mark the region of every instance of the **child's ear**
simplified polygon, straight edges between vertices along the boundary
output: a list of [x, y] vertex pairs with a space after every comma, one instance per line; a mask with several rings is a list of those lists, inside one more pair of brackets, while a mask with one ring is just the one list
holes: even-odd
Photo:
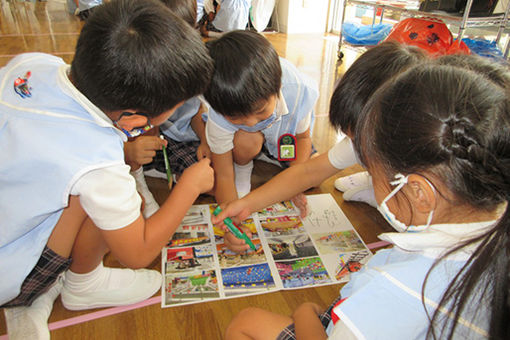
[[147, 124], [147, 117], [142, 115], [136, 114], [135, 112], [125, 111], [120, 114], [120, 118], [116, 121], [117, 125], [123, 128], [128, 131], [130, 131], [135, 128], [143, 126]]
[[410, 190], [410, 194], [408, 197], [411, 199], [414, 206], [419, 212], [427, 214], [431, 211], [435, 209], [436, 205], [436, 201], [435, 190], [427, 180], [423, 176], [415, 174], [411, 174], [408, 178], [408, 189]]

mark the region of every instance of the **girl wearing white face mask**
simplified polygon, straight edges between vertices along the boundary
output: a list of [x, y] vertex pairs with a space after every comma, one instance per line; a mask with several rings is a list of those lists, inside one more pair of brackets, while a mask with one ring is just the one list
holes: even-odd
[[323, 309], [312, 303], [304, 303], [289, 317], [253, 308], [241, 312], [232, 322], [227, 330], [227, 337], [239, 339], [298, 339], [309, 334], [325, 339], [510, 339], [508, 320], [510, 311], [509, 288], [510, 214], [507, 204], [510, 193], [510, 104], [505, 86], [500, 86], [481, 75], [461, 68], [433, 64], [417, 66], [385, 84], [365, 107], [361, 126], [357, 130], [356, 148], [359, 156], [371, 174], [379, 210], [399, 232], [381, 234], [380, 238], [393, 243], [393, 248], [379, 251], [360, 272], [353, 273], [350, 282], [341, 289], [341, 300], [332, 310], [333, 322], [322, 324], [318, 316]]

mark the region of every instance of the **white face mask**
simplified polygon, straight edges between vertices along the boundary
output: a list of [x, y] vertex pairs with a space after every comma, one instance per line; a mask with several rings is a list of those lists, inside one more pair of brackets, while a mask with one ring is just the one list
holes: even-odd
[[[408, 226], [398, 220], [395, 216], [389, 209], [386, 202], [394, 196], [408, 181], [408, 177], [401, 174], [395, 174], [395, 181], [390, 182], [391, 185], [396, 185], [392, 192], [391, 191], [377, 208], [378, 210], [392, 227], [399, 232], [416, 232], [421, 231], [427, 229], [430, 225], [433, 215], [434, 210], [431, 210], [427, 219], [426, 225], [416, 226]], [[435, 196], [435, 188], [429, 181], [425, 179], [432, 189]]]

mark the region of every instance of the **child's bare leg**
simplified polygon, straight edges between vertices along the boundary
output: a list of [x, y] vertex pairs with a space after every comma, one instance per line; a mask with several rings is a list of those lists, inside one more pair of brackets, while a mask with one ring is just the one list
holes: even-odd
[[240, 165], [246, 165], [256, 157], [260, 152], [262, 148], [264, 141], [264, 135], [260, 132], [253, 132], [255, 133], [247, 132], [242, 130], [238, 130], [235, 134], [233, 144], [234, 142], [233, 156], [234, 162]]
[[69, 206], [65, 209], [48, 242], [48, 246], [63, 257], [71, 256], [73, 261], [70, 268], [65, 275], [64, 287], [62, 291], [62, 301], [65, 307], [72, 310], [78, 310], [110, 306], [123, 305], [141, 301], [153, 295], [159, 288], [161, 284], [161, 276], [158, 271], [141, 269], [139, 270], [108, 268], [103, 267], [102, 262], [104, 255], [109, 251], [100, 229], [95, 226], [91, 219], [87, 216], [80, 203], [78, 197], [71, 197]]
[[67, 258], [71, 256], [73, 259], [70, 269], [78, 273], [83, 273], [88, 272], [97, 267], [102, 260], [108, 249], [98, 229], [88, 217], [83, 209], [77, 196], [70, 196], [69, 205], [65, 208], [48, 241], [47, 246], [55, 252], [63, 257]]
[[249, 340], [247, 339], [259, 340], [276, 339], [283, 329], [293, 323], [292, 318], [265, 310], [258, 308], [246, 308], [236, 315], [227, 328], [225, 336], [226, 340]]

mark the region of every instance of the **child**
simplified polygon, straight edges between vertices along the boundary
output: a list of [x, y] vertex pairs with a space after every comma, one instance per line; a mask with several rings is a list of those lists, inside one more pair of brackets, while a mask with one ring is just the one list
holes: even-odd
[[201, 192], [210, 190], [213, 184], [213, 173], [208, 160], [204, 160], [187, 170], [159, 211], [146, 221], [140, 214], [141, 200], [124, 159], [123, 144], [129, 135], [151, 124], [156, 126], [165, 121], [182, 102], [202, 92], [210, 77], [213, 65], [199, 34], [160, 3], [152, 0], [114, 0], [96, 8], [83, 27], [78, 40], [74, 59], [70, 67], [59, 58], [41, 53], [28, 53], [16, 57], [0, 70], [1, 87], [0, 116], [0, 143], [6, 162], [0, 162], [0, 217], [2, 221], [0, 232], [0, 270], [5, 276], [0, 282], [0, 306], [4, 309], [10, 339], [44, 339], [49, 337], [47, 322], [54, 300], [61, 293], [63, 306], [71, 310], [79, 310], [136, 303], [153, 295], [162, 285], [159, 271], [104, 268], [101, 262], [105, 253], [110, 250], [119, 262], [130, 268], [142, 268], [150, 264], [169, 240], [190, 206]]
[[211, 106], [207, 117], [206, 130], [207, 141], [212, 153], [212, 161], [215, 172], [215, 195], [218, 203], [229, 202], [248, 193], [252, 187], [250, 181], [254, 158], [258, 156], [261, 152], [279, 164], [286, 166], [288, 163], [277, 162], [280, 137], [286, 134], [292, 134], [296, 140], [296, 158], [291, 165], [303, 162], [309, 159], [312, 152], [310, 133], [314, 116], [314, 108], [318, 95], [317, 85], [307, 77], [300, 73], [291, 63], [279, 57], [269, 41], [258, 33], [247, 31], [232, 31], [207, 44], [215, 65], [212, 81], [204, 94], [205, 98]]
[[[330, 113], [330, 121], [334, 127], [343, 131], [347, 136], [326, 153], [290, 168], [277, 175], [267, 183], [242, 199], [231, 205], [231, 213], [243, 219], [250, 213], [261, 209], [273, 203], [284, 200], [317, 185], [337, 172], [358, 162], [355, 156], [351, 140], [358, 124], [360, 114], [363, 107], [380, 85], [386, 80], [425, 59], [425, 54], [415, 47], [402, 45], [391, 42], [386, 42], [370, 49], [360, 56], [350, 67], [337, 85], [331, 98]], [[225, 240], [234, 242], [230, 245], [235, 251], [244, 251], [249, 246], [228, 234]], [[307, 215], [306, 204], [300, 204], [299, 208], [303, 217]], [[373, 187], [371, 190], [373, 198]]]
[[[365, 338], [412, 339], [436, 338], [445, 339], [477, 339], [481, 338], [506, 339], [510, 336], [508, 317], [510, 312], [509, 291], [509, 253], [508, 232], [510, 228], [508, 202], [510, 190], [508, 177], [510, 160], [510, 103], [505, 89], [481, 75], [458, 67], [422, 64], [410, 69], [382, 87], [364, 109], [362, 122], [356, 131], [356, 147], [362, 161], [372, 176], [376, 198], [382, 212], [389, 223], [407, 232], [381, 234], [380, 238], [394, 244], [393, 248], [379, 251], [360, 272], [352, 274], [351, 281], [340, 290], [342, 299], [332, 307], [331, 315], [334, 321], [321, 324], [319, 317], [322, 308], [309, 302], [300, 306], [291, 318], [253, 308], [240, 313], [227, 329], [227, 339], [288, 339], [312, 334], [318, 338], [341, 339]], [[266, 319], [270, 324], [266, 327], [260, 327]]]
[[[154, 177], [167, 178], [162, 149], [166, 146], [171, 169], [173, 174], [180, 176], [184, 170], [205, 156], [210, 158], [210, 151], [205, 140], [205, 124], [201, 118], [204, 108], [197, 96], [190, 99], [176, 109], [174, 114], [170, 117], [168, 121], [162, 124], [160, 129], [165, 139], [161, 139], [157, 128], [143, 136], [131, 139], [126, 142], [124, 148], [126, 163], [131, 166], [131, 174], [135, 178], [137, 189], [144, 199], [144, 205], [143, 214], [145, 218], [149, 218], [159, 209], [159, 205], [152, 194], [146, 182], [144, 174]], [[193, 0], [161, 0], [163, 4], [173, 11], [177, 16], [183, 19], [192, 27], [196, 27], [196, 11], [197, 3]], [[170, 182], [168, 187], [172, 188], [173, 182]]]
[[[331, 102], [330, 121], [334, 127], [343, 131], [352, 141], [360, 113], [363, 107], [378, 87], [386, 80], [409, 66], [413, 61], [425, 58], [425, 55], [421, 49], [409, 47], [404, 48], [409, 52], [404, 54], [397, 43], [388, 42], [377, 46], [377, 52], [365, 53], [350, 67], [342, 78], [342, 81], [336, 89]], [[344, 201], [358, 201], [367, 203], [373, 207], [377, 207], [374, 196], [370, 175], [365, 170], [354, 174], [336, 179], [334, 184], [337, 190], [344, 192], [343, 197]], [[381, 58], [380, 54], [386, 56]]]
[[216, 38], [221, 36], [222, 32], [228, 32], [240, 29], [244, 30], [247, 26], [249, 20], [249, 16], [251, 4], [251, 0], [205, 0], [203, 4], [204, 11], [204, 15], [200, 21], [200, 31], [204, 37], [212, 37]]
[[[132, 141], [125, 143], [126, 162], [133, 168], [131, 173], [135, 177], [139, 191], [145, 199], [144, 217], [151, 216], [159, 207], [146, 184], [144, 175], [152, 177], [167, 178], [164, 160], [161, 148], [166, 147], [170, 167], [175, 181], [181, 176], [185, 169], [204, 158], [211, 158], [211, 153], [205, 137], [205, 124], [201, 117], [206, 107], [199, 97], [193, 97], [177, 108], [171, 117], [159, 127], [164, 140], [157, 136], [141, 136]], [[152, 202], [149, 206], [148, 202]]]

